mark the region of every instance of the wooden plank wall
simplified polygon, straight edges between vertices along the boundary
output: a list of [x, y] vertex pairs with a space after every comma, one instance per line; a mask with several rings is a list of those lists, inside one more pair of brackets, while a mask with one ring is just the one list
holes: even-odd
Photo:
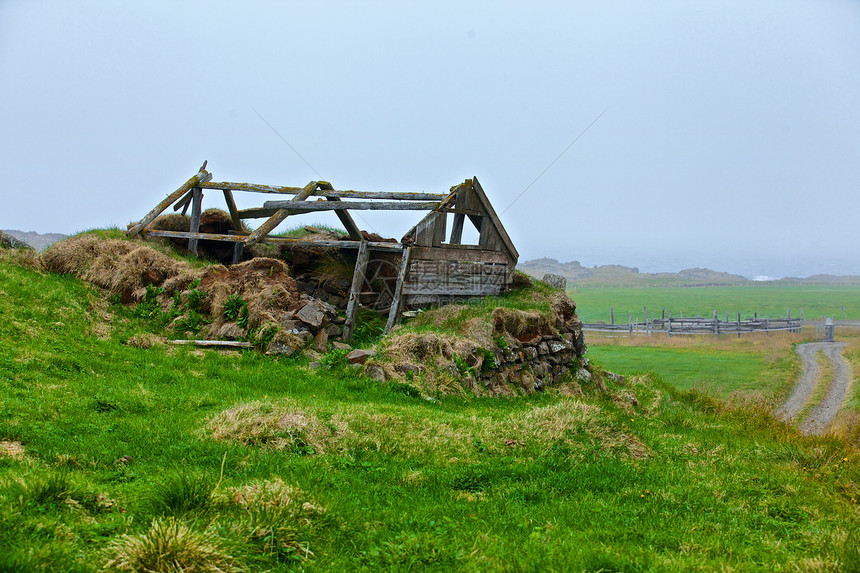
[[413, 258], [410, 264], [408, 274], [403, 286], [403, 293], [406, 306], [424, 306], [430, 304], [439, 304], [453, 300], [500, 294], [504, 289], [509, 266], [502, 262], [487, 262], [475, 261], [419, 259]]

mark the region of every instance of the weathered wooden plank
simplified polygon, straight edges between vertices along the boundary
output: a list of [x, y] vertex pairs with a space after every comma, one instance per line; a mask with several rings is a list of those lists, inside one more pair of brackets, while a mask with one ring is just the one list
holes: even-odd
[[394, 295], [389, 312], [388, 318], [384, 328], [383, 335], [388, 333], [399, 319], [402, 307], [402, 293], [405, 280], [410, 263], [412, 247], [408, 247], [404, 249], [395, 287]]
[[[252, 246], [258, 242], [272, 231], [292, 213], [288, 208], [278, 208], [278, 211], [274, 214], [251, 234], [245, 242], [246, 246]], [[293, 202], [304, 202], [305, 199], [316, 191], [318, 183], [316, 181], [312, 181], [299, 193], [295, 196]]]
[[246, 348], [253, 347], [252, 343], [241, 341], [217, 340], [170, 340], [170, 344], [183, 345], [194, 345], [204, 347], [231, 347]]
[[[360, 241], [322, 241], [276, 237], [267, 237], [259, 241], [265, 243], [301, 247], [356, 249], [360, 247]], [[237, 234], [225, 234], [197, 233], [196, 235], [199, 239], [214, 240], [230, 242], [244, 241], [249, 235]], [[374, 251], [399, 252], [405, 247], [402, 243], [374, 242], [367, 242], [369, 247]], [[144, 230], [143, 234], [147, 236], [153, 236], [171, 238], [191, 238], [192, 233], [186, 232], [151, 230]]]
[[200, 221], [202, 210], [202, 189], [196, 186], [192, 191], [192, 212], [190, 226], [191, 239], [189, 239], [188, 250], [192, 255], [197, 256], [198, 240], [197, 234], [199, 233]]
[[234, 244], [234, 251], [232, 261], [232, 265], [238, 264], [241, 260], [243, 255], [244, 247], [244, 243], [241, 241], [236, 241]]
[[239, 210], [238, 213], [240, 219], [268, 218], [275, 214], [279, 210], [277, 209], [250, 208], [248, 209]]
[[174, 212], [178, 211], [182, 208], [184, 214], [192, 199], [193, 193], [194, 192], [190, 191], [184, 195], [181, 199], [174, 204], [173, 208]]
[[417, 260], [416, 258], [410, 268], [412, 273], [429, 272], [453, 272], [459, 274], [494, 275], [500, 275], [505, 274], [507, 265], [481, 262], [452, 260]]
[[512, 261], [507, 253], [485, 251], [478, 248], [468, 248], [469, 246], [462, 245], [454, 246], [443, 246], [439, 248], [422, 247], [416, 246], [412, 255], [414, 260], [418, 259], [437, 260], [457, 260], [462, 261], [485, 262], [503, 263], [512, 265]]
[[433, 201], [437, 202], [445, 199], [446, 194], [426, 193], [400, 192], [372, 192], [344, 190], [332, 190], [331, 195], [328, 192], [319, 194], [341, 198], [358, 199], [399, 200], [397, 201]]
[[465, 217], [465, 214], [458, 213], [454, 216], [451, 235], [449, 243], [453, 245], [458, 245], [461, 243]]
[[[440, 201], [446, 198], [447, 194], [404, 192], [376, 192], [345, 190], [337, 190], [333, 189], [327, 190], [320, 189], [319, 195], [342, 198], [371, 199], [413, 201]], [[287, 186], [277, 186], [231, 182], [207, 182], [199, 185], [203, 188], [275, 194], [298, 194], [303, 188]]]
[[307, 201], [296, 199], [291, 201], [266, 201], [263, 206], [268, 209], [274, 208], [281, 209], [300, 209], [307, 212], [333, 210], [422, 210], [429, 211], [440, 207], [440, 202], [408, 202], [386, 201], [377, 202], [365, 201]]
[[[358, 227], [349, 213], [345, 210], [339, 210], [335, 212], [339, 219], [346, 229], [350, 237], [354, 240], [361, 241], [363, 237]], [[319, 189], [323, 191], [333, 191], [332, 185], [328, 182], [322, 181], [319, 184]], [[326, 195], [326, 199], [329, 201], [340, 201], [339, 197], [332, 195]]]
[[506, 249], [507, 249], [514, 261], [518, 259], [518, 253], [494, 209], [488, 199], [476, 177], [472, 177], [473, 191], [483, 205], [483, 208], [495, 226]]
[[232, 191], [224, 189], [223, 192], [226, 204], [227, 205], [233, 227], [236, 231], [242, 229], [242, 225]]
[[443, 212], [438, 212], [435, 218], [432, 243], [434, 247], [438, 247], [445, 241], [446, 233], [447, 215]]
[[208, 172], [203, 168], [176, 190], [165, 198], [142, 219], [128, 230], [128, 235], [133, 236], [139, 233], [160, 214], [177, 200], [184, 195], [194, 187], [200, 187], [201, 183], [211, 180], [212, 174]]
[[431, 213], [420, 221], [415, 228], [415, 245], [425, 247], [431, 247], [433, 238], [436, 218]]
[[367, 247], [367, 241], [361, 241], [357, 255], [357, 259], [347, 304], [346, 315], [346, 319], [344, 325], [343, 339], [347, 341], [351, 339], [354, 329], [357, 310], [359, 303], [359, 295], [364, 282], [366, 269], [370, 251]]
[[502, 288], [498, 285], [478, 285], [472, 288], [468, 288], [458, 289], [435, 285], [420, 285], [404, 284], [403, 289], [403, 293], [407, 295], [441, 295], [464, 296], [487, 296], [499, 294]]

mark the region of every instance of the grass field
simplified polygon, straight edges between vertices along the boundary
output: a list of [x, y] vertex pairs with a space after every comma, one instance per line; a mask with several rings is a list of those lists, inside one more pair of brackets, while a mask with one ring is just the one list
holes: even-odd
[[[603, 392], [585, 383], [584, 394], [549, 392], [514, 399], [422, 398], [397, 385], [373, 383], [334, 357], [312, 372], [302, 360], [273, 360], [253, 352], [225, 353], [149, 345], [145, 332], [153, 326], [74, 279], [45, 274], [0, 262], [0, 509], [0, 571], [168, 570], [168, 559], [196, 565], [195, 571], [713, 571], [851, 571], [860, 567], [857, 533], [860, 529], [860, 457], [837, 438], [808, 438], [773, 420], [764, 409], [734, 409], [694, 392], [678, 392], [655, 375], [634, 377]], [[594, 362], [627, 360], [628, 370], [664, 370], [669, 362], [693, 361], [691, 355], [663, 354], [663, 361], [642, 369], [642, 350], [606, 347], [603, 357], [594, 345]], [[724, 380], [757, 372], [769, 355], [763, 351], [738, 365]], [[724, 349], [707, 358], [706, 371], [724, 369]]]
[[730, 320], [735, 320], [739, 311], [742, 318], [750, 318], [757, 312], [760, 317], [775, 318], [784, 318], [790, 308], [792, 316], [800, 316], [801, 308], [805, 319], [819, 319], [825, 315], [837, 319], [860, 320], [860, 287], [837, 285], [824, 286], [812, 285], [773, 285], [764, 284], [752, 286], [678, 288], [635, 288], [579, 287], [569, 293], [576, 303], [580, 317], [584, 322], [610, 322], [610, 308], [614, 308], [616, 322], [626, 322], [628, 312], [636, 320], [641, 322], [643, 317], [643, 307], [647, 307], [649, 316], [659, 317], [664, 307], [676, 317], [681, 313], [685, 316], [712, 316], [715, 309], [722, 320], [728, 310]]

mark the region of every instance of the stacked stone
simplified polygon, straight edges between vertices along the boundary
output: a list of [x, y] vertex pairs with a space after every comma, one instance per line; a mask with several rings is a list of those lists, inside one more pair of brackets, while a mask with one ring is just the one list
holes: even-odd
[[512, 340], [506, 348], [496, 347], [492, 349], [495, 360], [495, 368], [485, 369], [481, 377], [487, 387], [506, 382], [518, 383], [528, 390], [540, 390], [574, 367], [574, 359], [581, 358], [587, 351], [580, 327], [567, 332], [539, 335], [527, 341]]
[[268, 353], [290, 355], [311, 345], [320, 352], [326, 352], [329, 340], [341, 336], [343, 332], [343, 319], [339, 319], [337, 309], [329, 303], [301, 294], [302, 305], [296, 310], [284, 312], [280, 319], [281, 334], [287, 336], [277, 336], [269, 345], [267, 349]]
[[337, 308], [344, 309], [347, 305], [349, 291], [352, 283], [349, 279], [321, 280], [310, 274], [304, 274], [296, 278], [298, 289], [302, 292], [315, 299], [323, 301]]

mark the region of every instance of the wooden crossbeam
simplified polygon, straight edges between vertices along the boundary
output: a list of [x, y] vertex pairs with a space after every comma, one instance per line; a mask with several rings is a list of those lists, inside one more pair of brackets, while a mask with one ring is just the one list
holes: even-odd
[[128, 230], [128, 235], [133, 236], [139, 233], [160, 214], [178, 199], [190, 191], [193, 187], [200, 187], [202, 182], [206, 182], [211, 180], [212, 174], [206, 171], [204, 162], [204, 167], [197, 173], [176, 190], [165, 198], [142, 219]]
[[268, 201], [264, 203], [264, 208], [290, 209], [301, 210], [307, 212], [313, 211], [344, 210], [348, 209], [359, 210], [434, 210], [440, 206], [440, 202], [412, 202], [408, 203], [394, 202], [345, 201], [304, 201], [299, 199], [290, 201]]
[[[336, 248], [347, 249], [358, 249], [362, 241], [339, 240], [329, 240], [321, 241], [267, 236], [259, 242], [265, 243], [298, 247]], [[150, 230], [144, 230], [142, 234], [149, 236], [182, 239], [192, 238], [193, 235], [202, 240], [212, 240], [228, 242], [242, 242], [249, 236], [244, 234], [234, 234], [194, 233], [178, 231]], [[369, 242], [365, 241], [373, 251], [400, 252], [404, 247], [401, 243], [393, 242]]]
[[[349, 213], [345, 210], [337, 210], [336, 213], [339, 219], [346, 229], [350, 237], [354, 240], [362, 240], [363, 238], [360, 230]], [[333, 188], [329, 182], [321, 181], [318, 188], [322, 191], [333, 191]], [[334, 195], [326, 195], [326, 199], [329, 201], [340, 201], [340, 198]]]
[[[252, 246], [258, 242], [272, 231], [292, 213], [289, 208], [278, 207], [278, 211], [252, 233], [245, 242], [246, 246]], [[294, 198], [293, 203], [305, 203], [305, 199], [314, 193], [318, 185], [317, 181], [312, 181], [299, 193]]]

